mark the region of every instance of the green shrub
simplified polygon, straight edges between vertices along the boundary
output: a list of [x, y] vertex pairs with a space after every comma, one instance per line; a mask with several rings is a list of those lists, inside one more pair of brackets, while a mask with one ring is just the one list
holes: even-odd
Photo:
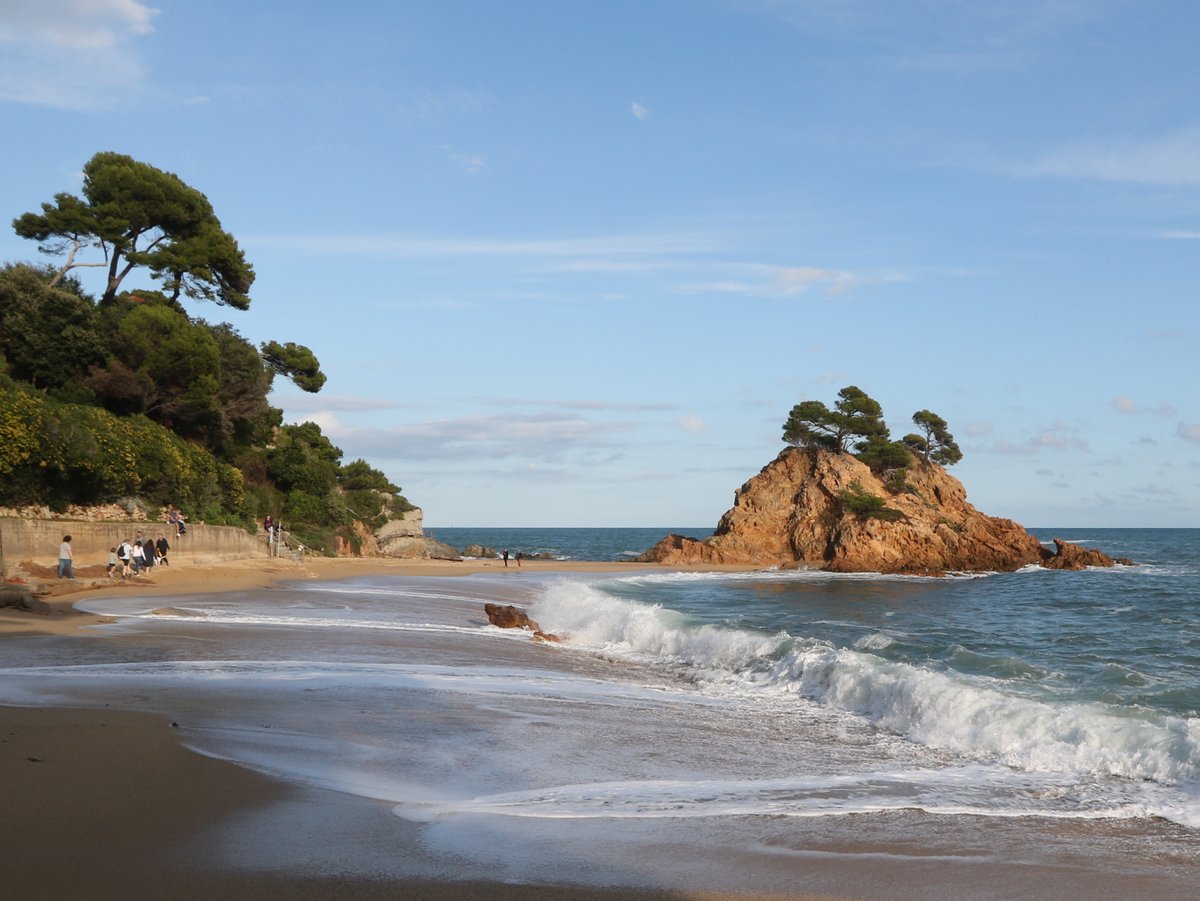
[[886, 506], [884, 499], [868, 492], [856, 481], [840, 493], [843, 509], [861, 519], [878, 519], [891, 522], [904, 518], [902, 512]]

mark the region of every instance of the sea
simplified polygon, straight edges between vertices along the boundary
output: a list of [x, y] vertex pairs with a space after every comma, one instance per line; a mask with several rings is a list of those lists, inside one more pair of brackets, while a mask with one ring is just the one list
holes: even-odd
[[[158, 712], [178, 723], [186, 745], [302, 786], [387, 805], [396, 822], [419, 834], [420, 855], [371, 864], [414, 876], [727, 891], [806, 892], [885, 898], [1195, 898], [1200, 877], [1200, 529], [1032, 529], [1043, 542], [1058, 538], [1132, 559], [1132, 565], [1072, 572], [953, 573], [939, 578], [812, 571], [686, 572], [633, 563], [603, 572], [548, 572], [531, 563], [458, 578], [374, 576], [242, 592], [90, 600], [78, 606], [117, 618], [84, 640], [41, 637], [7, 641], [0, 664], [0, 703], [124, 707]], [[628, 561], [671, 530], [704, 538], [708, 529], [448, 529], [432, 530], [439, 540], [571, 561]], [[483, 602], [515, 603], [562, 642], [548, 644], [487, 624]]]

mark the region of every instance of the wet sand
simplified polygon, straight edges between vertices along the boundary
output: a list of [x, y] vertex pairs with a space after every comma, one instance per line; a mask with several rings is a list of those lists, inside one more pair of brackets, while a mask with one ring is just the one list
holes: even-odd
[[[405, 875], [406, 861], [423, 859], [419, 826], [394, 816], [390, 805], [280, 781], [186, 749], [186, 731], [160, 716], [119, 710], [0, 707], [0, 794], [10, 834], [0, 864], [4, 895], [22, 899], [133, 898], [442, 899], [576, 899], [883, 898], [1191, 898], [1196, 868], [1174, 850], [1156, 864], [1153, 848], [1179, 830], [1171, 825], [1122, 821], [1112, 823], [967, 821], [912, 813], [894, 813], [928, 857], [871, 837], [871, 821], [841, 821], [800, 840], [794, 823], [779, 826], [792, 837], [773, 860], [754, 857], [766, 885], [795, 887], [781, 894], [734, 895], [711, 892], [465, 882], [451, 867], [417, 878]], [[75, 583], [52, 583], [48, 615], [0, 611], [0, 654], [25, 642], [90, 642], [103, 618], [72, 611], [71, 603], [104, 595], [160, 596], [253, 589], [284, 581], [376, 575], [451, 576], [481, 573], [519, 580], [526, 571], [629, 572], [650, 567], [632, 564], [529, 562], [520, 570], [497, 561], [315, 559], [297, 563], [260, 559], [201, 566], [175, 566], [120, 585], [81, 571]], [[1034, 863], [1020, 848], [1057, 841], [1065, 846], [1061, 864]], [[1106, 859], [1104, 850], [1127, 845], [1141, 864]], [[962, 858], [947, 857], [939, 829], [949, 830]], [[746, 865], [737, 849], [730, 848], [729, 864]], [[687, 847], [675, 850], [686, 861]]]
[[[735, 897], [720, 894], [459, 882], [451, 872], [436, 880], [397, 879], [391, 873], [393, 859], [416, 854], [417, 828], [394, 817], [388, 804], [377, 804], [377, 816], [364, 815], [362, 799], [285, 784], [233, 764], [194, 753], [182, 745], [179, 730], [161, 716], [127, 711], [0, 707], [0, 795], [9, 832], [0, 864], [0, 881], [6, 897], [29, 899], [111, 898], [244, 899], [457, 899], [531, 899], [535, 901], [620, 901], [624, 899], [717, 899]], [[283, 581], [374, 575], [452, 576], [505, 570], [502, 561], [463, 561], [316, 558], [298, 562], [259, 559], [207, 565], [175, 564], [125, 582], [108, 580], [100, 566], [76, 570], [76, 582], [56, 581], [51, 567], [30, 567], [50, 594], [41, 598], [50, 608], [45, 614], [0, 610], [0, 659], [7, 639], [38, 634], [83, 638], [106, 618], [73, 610], [74, 602], [109, 595], [172, 595], [252, 589]], [[601, 572], [631, 570], [630, 564], [525, 561], [524, 567], [508, 566], [510, 577], [541, 570]], [[230, 852], [227, 836], [262, 814], [280, 830]], [[280, 855], [294, 859], [296, 867], [278, 866]], [[374, 854], [381, 861], [376, 871], [366, 864]]]

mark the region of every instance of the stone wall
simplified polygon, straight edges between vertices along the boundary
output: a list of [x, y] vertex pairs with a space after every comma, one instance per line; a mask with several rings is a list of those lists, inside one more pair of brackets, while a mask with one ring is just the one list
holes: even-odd
[[75, 566], [83, 566], [106, 562], [109, 549], [127, 538], [133, 539], [140, 528], [146, 537], [156, 540], [160, 534], [166, 534], [171, 546], [170, 556], [175, 559], [206, 563], [266, 556], [267, 548], [262, 532], [254, 536], [237, 527], [188, 524], [186, 535], [181, 538], [172, 538], [164, 524], [152, 522], [110, 522], [0, 518], [0, 572], [6, 577], [27, 562], [56, 565], [63, 535], [71, 535]]

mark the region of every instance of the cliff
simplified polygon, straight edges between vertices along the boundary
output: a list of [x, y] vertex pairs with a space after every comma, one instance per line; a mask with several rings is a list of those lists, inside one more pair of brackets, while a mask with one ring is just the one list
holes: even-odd
[[[1068, 569], [1112, 565], [1115, 561], [1103, 553], [1056, 541], [1056, 551], [1049, 550], [1015, 521], [983, 515], [968, 503], [963, 485], [939, 466], [917, 463], [908, 471], [909, 490], [891, 495], [868, 466], [848, 454], [788, 448], [736, 492], [734, 506], [723, 515], [713, 536], [702, 541], [671, 534], [638, 558], [638, 562], [732, 564], [822, 569], [837, 572], [938, 573], [949, 571], [1010, 571], [1032, 564]], [[842, 497], [845, 491], [868, 493], [887, 502], [887, 518], [859, 515], [848, 508]]]

